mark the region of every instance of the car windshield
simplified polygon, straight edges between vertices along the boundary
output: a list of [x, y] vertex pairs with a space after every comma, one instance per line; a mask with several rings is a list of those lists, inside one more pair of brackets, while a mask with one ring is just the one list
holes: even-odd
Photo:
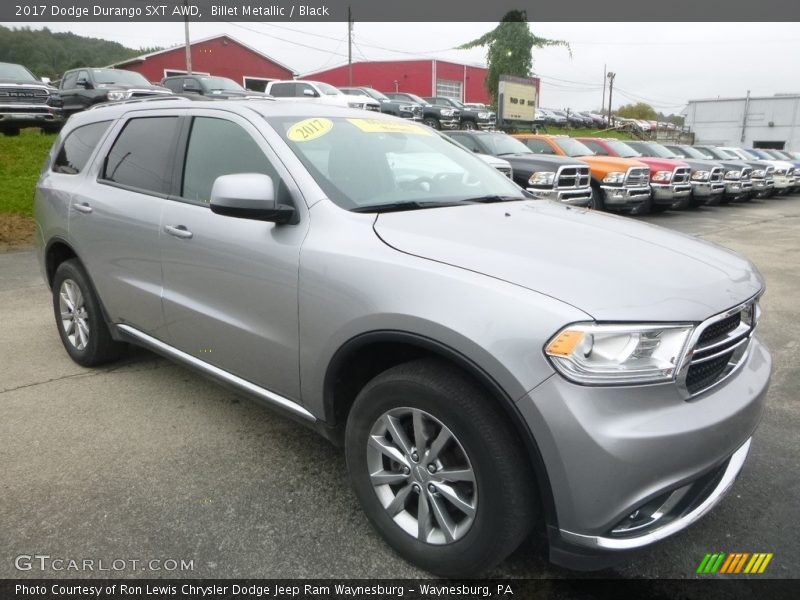
[[521, 200], [527, 197], [523, 191], [505, 176], [472, 153], [423, 125], [386, 119], [336, 117], [299, 119], [291, 116], [267, 117], [268, 123], [279, 133], [329, 198], [343, 209], [367, 212], [424, 208], [469, 201]]
[[651, 142], [634, 142], [629, 144], [633, 148], [640, 152], [642, 156], [650, 157], [669, 158], [681, 158], [679, 156], [667, 148], [659, 144]]
[[148, 86], [151, 84], [141, 74], [131, 71], [111, 69], [93, 69], [92, 72], [95, 83], [100, 84], [142, 85]]
[[626, 158], [640, 157], [642, 155], [640, 153], [630, 146], [623, 142], [615, 140], [609, 140], [605, 142], [619, 157]]
[[315, 84], [323, 95], [340, 95], [343, 93], [335, 87], [326, 83], [320, 82], [315, 82]]
[[727, 159], [739, 160], [739, 157], [734, 153], [724, 149], [720, 148], [714, 148], [715, 152], [719, 155], [720, 158]]
[[572, 157], [587, 156], [591, 156], [595, 154], [591, 149], [581, 142], [570, 138], [558, 138], [554, 140], [558, 146], [564, 151], [566, 155]]
[[487, 146], [490, 151], [489, 153], [495, 156], [501, 156], [515, 154], [529, 154], [533, 153], [529, 147], [521, 141], [503, 133], [489, 133], [480, 136], [480, 140]]
[[447, 101], [453, 106], [457, 108], [463, 109], [466, 108], [464, 104], [458, 100], [453, 98], [446, 98]]
[[220, 90], [223, 91], [238, 91], [242, 92], [247, 91], [233, 80], [223, 77], [215, 77], [211, 76], [209, 77], [201, 77], [200, 79], [204, 89], [212, 91]]
[[747, 160], [762, 160], [759, 156], [750, 150], [739, 148], [737, 149], [739, 155], [745, 156]]
[[374, 99], [381, 101], [388, 101], [390, 100], [387, 96], [380, 92], [371, 88], [363, 88], [363, 92]]
[[723, 152], [723, 151], [717, 148], [711, 147], [702, 147], [697, 149], [701, 150], [700, 151], [707, 155], [707, 158], [718, 160], [727, 158]]
[[707, 156], [705, 155], [697, 149], [690, 146], [679, 146], [681, 147], [676, 147], [679, 152], [689, 158], [703, 159], [707, 159]]
[[[404, 95], [412, 101], [417, 103], [423, 106], [431, 106], [431, 104], [420, 97], [414, 94], [409, 93]], [[406, 98], [402, 98], [400, 99], [404, 99]]]
[[38, 82], [35, 76], [23, 66], [15, 64], [0, 63], [0, 79], [7, 79], [25, 81]]

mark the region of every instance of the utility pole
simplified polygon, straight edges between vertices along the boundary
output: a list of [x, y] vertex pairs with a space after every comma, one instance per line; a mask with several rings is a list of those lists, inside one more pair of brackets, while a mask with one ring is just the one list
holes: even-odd
[[348, 85], [353, 86], [352, 67], [352, 39], [353, 25], [351, 9], [350, 5], [348, 5]]
[[741, 136], [740, 140], [743, 144], [745, 142], [746, 134], [747, 121], [749, 109], [750, 99], [750, 90], [747, 90], [747, 93], [745, 102], [743, 119], [742, 126]]
[[607, 66], [608, 65], [604, 64], [603, 88], [603, 92], [601, 106], [601, 112], [604, 111], [605, 103], [606, 80], [607, 78]]
[[184, 14], [185, 16], [185, 45], [186, 67], [187, 74], [190, 75], [192, 74], [192, 65], [191, 52], [189, 30], [188, 0], [184, 0], [184, 4], [185, 10]]
[[611, 127], [612, 125], [612, 98], [614, 81], [616, 74], [613, 72], [608, 72], [607, 77], [609, 81], [608, 119], [608, 126]]

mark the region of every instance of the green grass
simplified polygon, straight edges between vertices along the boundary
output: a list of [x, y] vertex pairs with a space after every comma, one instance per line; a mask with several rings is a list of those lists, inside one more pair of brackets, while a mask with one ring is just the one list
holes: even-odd
[[29, 217], [33, 217], [33, 197], [35, 185], [45, 159], [56, 138], [55, 134], [42, 135], [38, 129], [28, 129], [22, 131], [18, 137], [12, 137], [0, 135], [0, 182], [2, 182], [2, 194], [0, 194], [0, 213], [9, 213]]

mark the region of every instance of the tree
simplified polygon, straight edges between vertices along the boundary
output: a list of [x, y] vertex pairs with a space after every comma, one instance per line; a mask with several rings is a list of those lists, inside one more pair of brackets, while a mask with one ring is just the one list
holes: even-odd
[[624, 105], [616, 110], [616, 115], [622, 118], [636, 119], [652, 121], [658, 120], [658, 115], [651, 105], [641, 102], [640, 103]]
[[531, 77], [533, 64], [532, 49], [559, 46], [566, 47], [571, 56], [571, 50], [568, 42], [538, 37], [530, 31], [525, 11], [509, 11], [496, 28], [480, 37], [457, 47], [461, 49], [469, 49], [477, 47], [487, 47], [487, 60], [488, 70], [485, 84], [494, 101], [497, 101], [500, 75], [511, 75], [523, 77]]

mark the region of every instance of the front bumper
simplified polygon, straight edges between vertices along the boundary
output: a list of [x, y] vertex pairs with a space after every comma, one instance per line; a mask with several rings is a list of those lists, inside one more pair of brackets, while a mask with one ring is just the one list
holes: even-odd
[[543, 189], [528, 187], [525, 189], [539, 198], [555, 201], [565, 204], [577, 206], [587, 206], [591, 203], [592, 187], [563, 189], [559, 190], [555, 189]]
[[24, 104], [10, 104], [6, 105], [0, 105], [0, 124], [17, 128], [32, 127], [37, 127], [46, 124], [54, 124], [63, 122], [63, 114], [61, 109], [41, 104], [26, 105]]
[[726, 187], [724, 183], [716, 182], [708, 182], [692, 181], [691, 183], [692, 193], [695, 198], [702, 199], [712, 199], [722, 194], [726, 191]]
[[[574, 384], [555, 374], [517, 402], [537, 442], [548, 474], [557, 524], [551, 524], [551, 541], [584, 551], [637, 549], [682, 530], [712, 507], [729, 487], [719, 482], [733, 480], [746, 454], [746, 445], [761, 418], [773, 363], [767, 350], [756, 337], [752, 338], [747, 357], [735, 373], [715, 387], [686, 401], [673, 383], [644, 386], [591, 387]], [[616, 533], [632, 514], [683, 488], [694, 488], [703, 485], [649, 526], [633, 531]]]
[[778, 176], [777, 174], [774, 178], [774, 186], [775, 190], [783, 190], [791, 188], [795, 185], [794, 181], [794, 177]]
[[478, 129], [482, 131], [487, 131], [487, 130], [491, 131], [496, 129], [496, 121], [477, 121], [476, 124]]
[[770, 194], [774, 191], [774, 179], [757, 179], [755, 178], [751, 180], [752, 182], [752, 186], [753, 192], [760, 196], [766, 196]]
[[650, 185], [654, 204], [672, 206], [680, 203], [682, 199], [686, 198], [691, 194], [692, 190], [691, 184], [687, 183], [677, 184], [671, 184], [651, 183]]
[[600, 186], [604, 193], [604, 203], [608, 208], [625, 209], [634, 209], [643, 205], [650, 197], [651, 192], [649, 186], [645, 187], [630, 188], [610, 186]]

